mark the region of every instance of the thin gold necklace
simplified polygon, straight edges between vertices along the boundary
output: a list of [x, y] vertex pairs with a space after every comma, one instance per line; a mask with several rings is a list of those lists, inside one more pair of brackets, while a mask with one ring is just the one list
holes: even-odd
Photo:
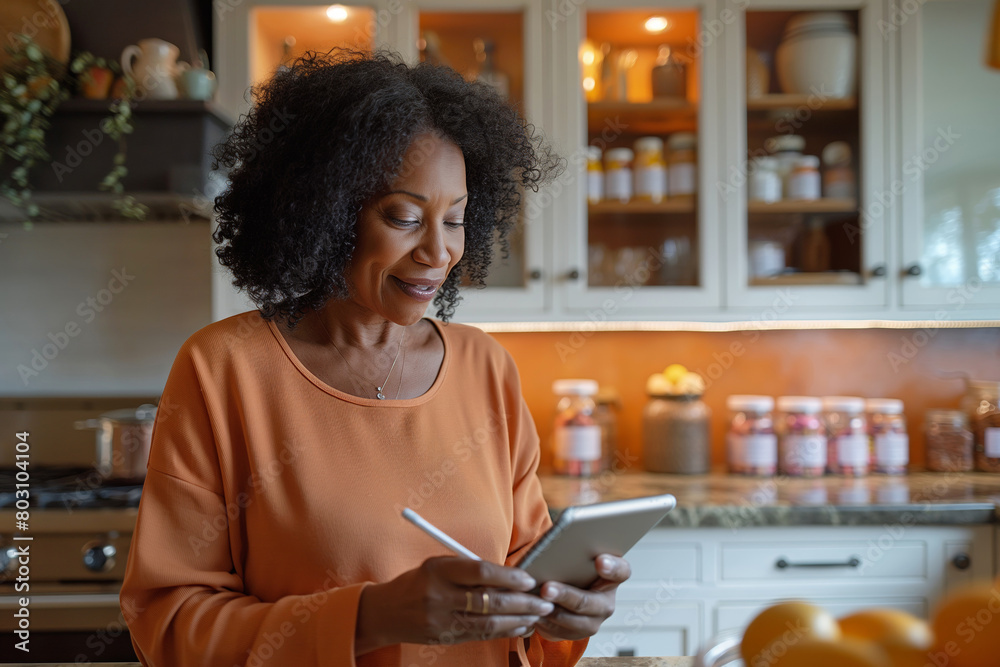
[[[383, 390], [387, 383], [398, 359], [402, 348], [402, 344], [405, 338], [406, 331], [405, 326], [397, 347], [397, 351], [385, 380], [376, 386], [377, 399], [381, 400], [385, 400], [385, 396]], [[337, 352], [344, 360], [352, 374], [370, 384], [375, 384], [370, 380], [356, 371], [336, 344], [324, 320], [320, 317], [321, 322]], [[401, 387], [402, 379], [401, 376], [399, 386], [397, 389], [396, 398], [398, 398]]]

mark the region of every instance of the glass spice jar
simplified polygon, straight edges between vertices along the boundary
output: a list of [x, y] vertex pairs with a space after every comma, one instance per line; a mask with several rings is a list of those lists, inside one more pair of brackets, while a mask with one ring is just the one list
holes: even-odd
[[637, 139], [634, 144], [635, 155], [634, 168], [634, 192], [636, 199], [645, 201], [660, 202], [666, 198], [667, 192], [667, 174], [663, 154], [663, 141], [657, 137], [650, 136]]
[[823, 476], [827, 461], [827, 443], [824, 426], [820, 416], [822, 404], [819, 398], [800, 396], [783, 396], [778, 398], [777, 404], [779, 415], [776, 427], [779, 437], [779, 466], [782, 473], [790, 476], [811, 477]]
[[596, 146], [587, 146], [587, 194], [588, 202], [593, 204], [598, 203], [604, 198], [604, 174], [602, 164], [602, 151], [600, 147]]
[[1000, 390], [984, 387], [979, 393], [979, 404], [974, 408], [973, 427], [975, 438], [975, 466], [977, 471], [995, 473], [1000, 472]]
[[553, 442], [553, 466], [556, 474], [575, 476], [589, 476], [600, 473], [601, 461], [601, 428], [594, 416], [596, 407], [593, 397], [598, 392], [598, 382], [587, 379], [561, 379], [553, 382], [553, 392], [560, 396], [554, 421]]
[[709, 472], [710, 462], [709, 419], [710, 411], [699, 395], [685, 394], [671, 395], [651, 395], [643, 411], [643, 453], [645, 470], [652, 472], [687, 474], [702, 474]]
[[620, 396], [615, 388], [609, 387], [601, 387], [594, 399], [596, 407], [594, 417], [601, 430], [601, 446], [602, 450], [601, 465], [602, 470], [611, 470], [617, 453], [618, 429], [618, 421], [616, 412], [622, 407]]
[[865, 400], [859, 397], [831, 396], [822, 398], [825, 425], [827, 433], [827, 471], [833, 474], [840, 474], [848, 476], [864, 476], [870, 472], [870, 443], [865, 416]]
[[697, 135], [689, 132], [677, 132], [669, 137], [668, 142], [669, 153], [668, 180], [667, 190], [671, 199], [689, 199], [694, 197], [697, 186], [697, 157], [696, 153], [697, 141]]
[[633, 163], [634, 155], [632, 150], [628, 148], [612, 148], [605, 151], [604, 192], [604, 197], [608, 200], [627, 202], [633, 198]]
[[774, 399], [769, 396], [745, 395], [732, 395], [727, 398], [727, 406], [730, 411], [730, 427], [727, 437], [727, 458], [729, 471], [734, 474], [768, 476], [774, 475], [777, 468], [777, 437], [775, 433], [772, 413], [774, 406]]
[[925, 415], [925, 434], [926, 466], [928, 470], [938, 472], [966, 472], [974, 469], [974, 438], [969, 426], [968, 416], [960, 410], [928, 410]]
[[876, 472], [887, 474], [906, 474], [909, 458], [909, 443], [902, 400], [878, 398], [866, 400], [866, 410], [868, 414], [869, 432], [871, 436], [874, 455], [874, 468]]

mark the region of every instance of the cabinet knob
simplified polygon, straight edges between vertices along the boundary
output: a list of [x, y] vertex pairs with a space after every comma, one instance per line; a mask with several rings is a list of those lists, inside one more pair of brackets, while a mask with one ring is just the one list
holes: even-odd
[[542, 277], [542, 271], [536, 268], [530, 271], [528, 275], [529, 280], [534, 281], [539, 281]]
[[905, 269], [905, 273], [907, 276], [916, 277], [922, 275], [922, 270], [919, 264], [913, 264]]
[[969, 555], [965, 553], [957, 553], [952, 559], [952, 563], [954, 567], [960, 570], [967, 570], [971, 565], [971, 559]]
[[115, 566], [116, 549], [113, 545], [105, 544], [95, 544], [87, 546], [83, 553], [83, 564], [89, 570], [95, 572], [107, 572]]
[[887, 270], [885, 264], [879, 264], [872, 268], [870, 273], [872, 277], [885, 277], [887, 274]]
[[579, 269], [574, 268], [568, 271], [566, 275], [566, 279], [569, 280], [574, 281], [579, 279], [581, 275]]

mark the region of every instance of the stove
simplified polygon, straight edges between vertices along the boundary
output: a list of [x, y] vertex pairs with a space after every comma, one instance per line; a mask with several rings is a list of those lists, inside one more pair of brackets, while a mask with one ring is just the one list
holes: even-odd
[[[142, 481], [130, 480], [107, 480], [94, 468], [52, 467], [39, 470], [29, 470], [29, 488], [28, 507], [40, 509], [62, 509], [137, 508], [142, 492]], [[16, 486], [18, 469], [0, 468], [0, 510], [16, 507], [17, 495]], [[6, 527], [0, 525], [0, 532]]]
[[[136, 481], [106, 480], [96, 469], [64, 466], [28, 467], [28, 498], [18, 497], [16, 468], [0, 468], [0, 630], [15, 640], [0, 644], [0, 662], [47, 661], [82, 662], [135, 659], [119, 600], [119, 594], [143, 486]], [[16, 647], [26, 637], [28, 654]], [[29, 634], [18, 634], [26, 620]], [[22, 598], [29, 598], [25, 607]]]

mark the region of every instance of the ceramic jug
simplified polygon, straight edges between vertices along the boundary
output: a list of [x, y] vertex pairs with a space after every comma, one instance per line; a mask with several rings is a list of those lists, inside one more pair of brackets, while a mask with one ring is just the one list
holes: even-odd
[[138, 45], [127, 45], [122, 53], [121, 62], [123, 72], [133, 78], [136, 84], [136, 89], [148, 99], [170, 100], [178, 98], [176, 79], [181, 73], [189, 68], [188, 63], [176, 61], [180, 51], [177, 46], [157, 38], [139, 40]]

